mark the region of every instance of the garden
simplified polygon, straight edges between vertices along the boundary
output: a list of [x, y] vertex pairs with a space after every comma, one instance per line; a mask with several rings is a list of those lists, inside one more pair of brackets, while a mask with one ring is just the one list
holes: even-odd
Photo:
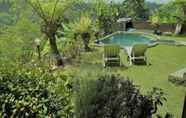
[[184, 113], [186, 106], [184, 106], [186, 99], [186, 63], [186, 0], [177, 0], [157, 3], [149, 0], [95, 0], [97, 1], [86, 0], [0, 0], [0, 102], [0, 117], [5, 118], [107, 118], [185, 118]]

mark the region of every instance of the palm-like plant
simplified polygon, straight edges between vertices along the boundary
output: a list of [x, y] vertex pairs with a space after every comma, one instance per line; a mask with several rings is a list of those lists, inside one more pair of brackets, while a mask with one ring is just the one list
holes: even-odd
[[89, 51], [90, 50], [89, 43], [91, 37], [92, 25], [92, 21], [90, 17], [86, 16], [82, 16], [79, 21], [76, 22], [71, 25], [74, 31], [74, 34], [76, 34], [80, 35], [83, 41], [85, 51]]
[[56, 36], [57, 32], [61, 27], [62, 29], [62, 25], [61, 25], [64, 20], [63, 18], [64, 16], [65, 11], [68, 9], [71, 4], [71, 0], [58, 0], [54, 1], [48, 0], [45, 1], [41, 0], [27, 0], [30, 4], [34, 10], [38, 15], [41, 19], [42, 20], [41, 25], [41, 30], [46, 36], [48, 38], [52, 53], [57, 62], [58, 67], [59, 66], [63, 66], [64, 64], [61, 56], [56, 43]]

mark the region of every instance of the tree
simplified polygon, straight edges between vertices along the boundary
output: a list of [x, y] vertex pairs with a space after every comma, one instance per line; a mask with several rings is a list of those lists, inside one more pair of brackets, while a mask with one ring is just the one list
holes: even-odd
[[125, 0], [122, 2], [125, 12], [126, 12], [128, 17], [131, 17], [135, 19], [148, 19], [148, 10], [145, 4], [145, 0]]
[[64, 63], [60, 53], [57, 46], [56, 41], [56, 36], [57, 32], [61, 27], [62, 29], [62, 25], [61, 25], [64, 19], [63, 18], [65, 11], [69, 8], [70, 4], [70, 1], [64, 0], [59, 0], [53, 1], [49, 0], [45, 1], [39, 0], [30, 1], [28, 0], [29, 3], [33, 9], [38, 15], [41, 19], [42, 20], [41, 27], [41, 31], [45, 34], [49, 41], [50, 47], [53, 55], [57, 62], [57, 66], [64, 66]]
[[[160, 7], [151, 18], [152, 22], [156, 21], [158, 24], [165, 23], [174, 23], [178, 25], [176, 25], [175, 34], [180, 34], [184, 23], [186, 20], [186, 1], [184, 0], [175, 0], [177, 1], [173, 1], [166, 4]], [[154, 20], [157, 19], [159, 20]]]
[[74, 34], [76, 34], [80, 35], [83, 41], [85, 51], [90, 51], [89, 43], [91, 36], [92, 25], [92, 21], [90, 17], [86, 16], [82, 16], [79, 20], [80, 21], [74, 23], [74, 25], [73, 23], [71, 27], [73, 28], [74, 32]]
[[98, 26], [99, 30], [104, 31], [101, 33], [107, 34], [105, 35], [112, 33], [113, 31], [113, 27], [116, 22], [117, 22], [119, 14], [118, 13], [118, 9], [116, 4], [112, 2], [110, 3], [106, 2], [108, 1], [103, 0], [99, 0], [94, 3], [95, 7], [96, 14], [97, 18], [97, 28]]
[[177, 1], [173, 2], [173, 4], [176, 8], [176, 14], [172, 17], [175, 17], [177, 22], [177, 25], [175, 30], [175, 34], [180, 34], [184, 23], [186, 20], [186, 15], [185, 17], [186, 13], [186, 1], [184, 0], [175, 0]]

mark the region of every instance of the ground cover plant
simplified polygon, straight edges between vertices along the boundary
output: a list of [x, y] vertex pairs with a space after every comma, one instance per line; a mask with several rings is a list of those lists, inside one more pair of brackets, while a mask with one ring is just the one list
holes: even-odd
[[45, 70], [40, 69], [24, 70], [17, 68], [16, 70], [12, 69], [13, 70], [8, 70], [5, 68], [1, 68], [0, 85], [0, 105], [1, 103], [0, 112], [0, 117], [4, 118], [8, 118], [10, 117], [14, 118], [19, 117], [25, 117], [29, 118], [38, 117], [46, 117], [46, 116], [55, 118], [60, 117], [68, 117], [71, 115], [72, 111], [72, 106], [70, 98], [71, 98], [72, 92], [70, 85], [70, 82], [68, 82], [69, 77], [71, 77], [66, 74], [52, 73], [50, 73]]

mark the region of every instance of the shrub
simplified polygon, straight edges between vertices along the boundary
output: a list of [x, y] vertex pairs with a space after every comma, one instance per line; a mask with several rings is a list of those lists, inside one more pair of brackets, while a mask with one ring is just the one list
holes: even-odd
[[81, 40], [78, 39], [82, 37], [78, 36], [79, 35], [73, 32], [74, 31], [70, 32], [69, 31], [64, 33], [66, 34], [64, 35], [66, 39], [67, 40], [63, 42], [62, 48], [61, 52], [62, 51], [64, 56], [68, 58], [76, 58], [80, 56], [81, 48], [82, 48], [82, 44]]
[[162, 101], [166, 99], [163, 97], [163, 93], [160, 89], [154, 88], [152, 92], [151, 93], [150, 91], [148, 95], [142, 95], [136, 87], [137, 86], [133, 85], [131, 81], [122, 77], [113, 75], [103, 75], [105, 76], [101, 76], [96, 80], [88, 79], [90, 80], [82, 80], [78, 81], [78, 83], [75, 89], [78, 91], [76, 91], [75, 104], [75, 111], [77, 118], [131, 118], [148, 118], [152, 117], [152, 114], [155, 114], [157, 110], [157, 106], [163, 104]]
[[38, 69], [27, 70], [23, 69], [14, 69], [10, 70], [6, 69], [1, 69], [0, 72], [0, 117], [5, 118], [10, 118], [8, 117], [15, 118], [20, 117], [35, 118], [42, 118], [47, 116], [51, 118], [63, 117], [67, 117], [70, 113], [72, 108], [71, 103], [71, 89], [70, 85], [68, 81], [69, 77], [67, 74], [52, 73], [47, 71], [40, 68], [36, 68]]

